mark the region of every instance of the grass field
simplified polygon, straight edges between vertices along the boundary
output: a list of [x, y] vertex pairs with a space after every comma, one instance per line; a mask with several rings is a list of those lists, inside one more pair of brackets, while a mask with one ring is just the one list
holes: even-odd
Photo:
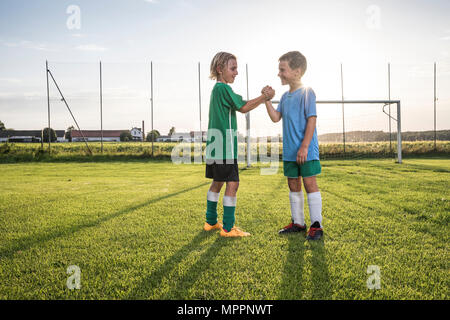
[[[251, 233], [251, 237], [240, 239], [222, 239], [217, 232], [202, 232], [209, 180], [204, 178], [204, 165], [174, 165], [169, 162], [141, 161], [94, 163], [25, 163], [0, 165], [0, 299], [449, 299], [449, 281], [450, 159], [409, 159], [400, 166], [390, 159], [340, 160], [325, 160], [318, 182], [322, 193], [325, 236], [323, 241], [308, 243], [302, 235], [280, 236], [276, 232], [290, 221], [288, 190], [281, 168], [277, 175], [261, 175], [258, 167], [241, 171], [236, 214], [238, 226]], [[66, 286], [69, 265], [77, 265], [81, 271], [81, 289], [69, 290]], [[381, 289], [369, 290], [366, 284], [369, 264], [380, 267]], [[305, 214], [309, 224], [309, 213], [305, 202]], [[223, 211], [219, 200], [219, 219]]]
[[[41, 151], [41, 143], [0, 143], [0, 163], [32, 161], [102, 161], [138, 159], [148, 159], [152, 158], [170, 160], [172, 150], [179, 143], [155, 142], [152, 157], [152, 144], [148, 142], [103, 142], [103, 153], [101, 153], [101, 142], [88, 142], [93, 155], [89, 156], [84, 142], [74, 142], [72, 143], [52, 143], [51, 148], [51, 157], [48, 153], [48, 144], [44, 144]], [[319, 143], [321, 159], [350, 158], [354, 159], [379, 157], [388, 158], [396, 158], [397, 144], [393, 141], [391, 153], [389, 142], [355, 142], [346, 144], [345, 153], [343, 143]], [[432, 156], [450, 156], [450, 141], [437, 141], [435, 150], [433, 141], [403, 141], [402, 146], [403, 157]], [[261, 145], [253, 142], [251, 152], [255, 160], [259, 154]], [[246, 143], [239, 143], [239, 154], [245, 157], [246, 151]], [[196, 156], [194, 144], [191, 144], [191, 153], [192, 157]], [[271, 144], [269, 143], [265, 152], [271, 153]], [[282, 155], [282, 146], [280, 142], [278, 152]], [[202, 147], [204, 155], [205, 144], [204, 142]]]

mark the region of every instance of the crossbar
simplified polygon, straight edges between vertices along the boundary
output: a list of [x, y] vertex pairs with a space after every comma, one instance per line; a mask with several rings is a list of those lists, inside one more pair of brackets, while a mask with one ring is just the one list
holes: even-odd
[[[318, 100], [315, 104], [383, 104], [385, 105], [396, 104], [397, 106], [397, 161], [400, 165], [402, 162], [402, 150], [401, 127], [401, 105], [400, 100]], [[278, 100], [273, 100], [272, 103], [274, 104], [278, 104], [281, 102]]]

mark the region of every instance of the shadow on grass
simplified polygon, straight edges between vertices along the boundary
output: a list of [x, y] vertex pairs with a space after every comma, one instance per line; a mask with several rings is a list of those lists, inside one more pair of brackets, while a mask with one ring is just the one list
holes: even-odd
[[[220, 251], [226, 244], [237, 239], [225, 239], [218, 237], [217, 232], [211, 232], [201, 231], [193, 238], [191, 242], [181, 248], [171, 256], [157, 269], [135, 286], [134, 290], [126, 298], [131, 300], [152, 298], [161, 283], [184, 259], [190, 255], [192, 251], [198, 250], [202, 242], [210, 236], [216, 236], [217, 238], [192, 266], [185, 272], [183, 276], [179, 278], [170, 286], [170, 290], [158, 299], [166, 300], [171, 299], [179, 300], [186, 299], [187, 292], [210, 266], [216, 256], [215, 253]], [[242, 166], [239, 170], [240, 174], [250, 169]], [[201, 297], [196, 297], [193, 299], [206, 299], [209, 297], [203, 296]]]
[[304, 239], [305, 241], [304, 235], [296, 234], [285, 235], [288, 239], [287, 257], [283, 272], [283, 279], [281, 283], [279, 300], [290, 300], [302, 298], [302, 292], [304, 288], [304, 284], [302, 282], [302, 274], [304, 267], [305, 244]]
[[389, 192], [373, 192], [364, 187], [361, 183], [356, 186], [347, 186], [351, 191], [346, 194], [355, 194], [362, 193], [370, 195], [371, 200], [373, 200], [383, 204], [385, 208], [380, 209], [360, 201], [354, 199], [348, 196], [344, 196], [342, 192], [335, 192], [328, 189], [325, 192], [337, 198], [348, 202], [362, 209], [362, 210], [374, 212], [381, 215], [404, 223], [403, 219], [404, 215], [413, 216], [420, 220], [424, 220], [436, 224], [440, 224], [443, 222], [433, 220], [431, 216], [423, 215], [420, 207], [415, 207], [413, 200], [405, 204], [401, 201], [391, 200], [382, 196]]
[[324, 240], [312, 241], [307, 243], [303, 235], [297, 234], [287, 235], [288, 240], [288, 254], [283, 273], [284, 273], [280, 291], [279, 300], [295, 300], [303, 298], [303, 291], [305, 291], [305, 284], [302, 280], [303, 276], [305, 261], [304, 257], [307, 250], [311, 250], [312, 254], [311, 265], [311, 282], [314, 288], [308, 288], [312, 293], [312, 299], [319, 299], [324, 300], [331, 299], [332, 290], [329, 278], [328, 265], [326, 259]]
[[[193, 238], [191, 242], [181, 248], [171, 256], [157, 269], [135, 286], [134, 290], [128, 295], [127, 299], [147, 299], [153, 296], [163, 280], [174, 270], [176, 270], [179, 264], [194, 251], [198, 250], [202, 241], [212, 236], [218, 237], [190, 268], [170, 286], [170, 290], [161, 297], [157, 297], [164, 300], [173, 299], [179, 300], [186, 299], [186, 295], [188, 291], [202, 275], [205, 271], [209, 269], [211, 264], [216, 257], [215, 253], [227, 244], [229, 239], [223, 239], [217, 235], [217, 232], [211, 232], [201, 231]], [[196, 297], [193, 299], [206, 299], [209, 297]]]
[[311, 262], [312, 266], [312, 270], [311, 281], [313, 285], [312, 297], [313, 299], [328, 300], [332, 299], [332, 286], [329, 277], [328, 266], [326, 258], [325, 245], [324, 239], [319, 240], [310, 242], [311, 249], [312, 253], [312, 258]]
[[[209, 269], [211, 264], [216, 256], [215, 253], [219, 252], [226, 244], [236, 239], [225, 239], [219, 236], [217, 238], [201, 256], [196, 263], [191, 266], [188, 271], [186, 271], [182, 278], [178, 279], [175, 285], [171, 286], [170, 291], [161, 299], [176, 299], [178, 300], [187, 298], [185, 293], [189, 290], [202, 275], [205, 271]], [[208, 299], [208, 296], [202, 296], [200, 297], [194, 297], [194, 299]]]
[[423, 171], [439, 172], [446, 173], [450, 173], [450, 171], [447, 167], [438, 165], [426, 164], [421, 164], [409, 163], [408, 161], [404, 161], [407, 166], [407, 168], [412, 168], [417, 169]]
[[18, 251], [22, 251], [60, 237], [68, 236], [84, 229], [97, 226], [104, 222], [108, 221], [122, 215], [124, 215], [141, 208], [152, 204], [196, 189], [208, 185], [209, 181], [198, 185], [152, 199], [135, 206], [129, 207], [113, 213], [104, 216], [99, 219], [85, 223], [67, 227], [63, 229], [52, 232], [35, 235], [35, 234], [15, 240], [13, 244], [9, 247], [4, 248], [0, 250], [0, 258], [3, 259], [12, 256]]

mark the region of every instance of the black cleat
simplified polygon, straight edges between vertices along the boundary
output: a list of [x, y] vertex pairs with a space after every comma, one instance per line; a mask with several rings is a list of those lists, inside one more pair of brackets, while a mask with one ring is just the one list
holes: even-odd
[[277, 233], [282, 234], [299, 232], [306, 232], [306, 225], [300, 226], [302, 225], [296, 224], [294, 224], [293, 222], [286, 226]]
[[308, 234], [306, 238], [308, 240], [318, 240], [322, 238], [323, 236], [323, 230], [320, 226], [319, 222], [315, 221], [311, 226], [308, 232]]

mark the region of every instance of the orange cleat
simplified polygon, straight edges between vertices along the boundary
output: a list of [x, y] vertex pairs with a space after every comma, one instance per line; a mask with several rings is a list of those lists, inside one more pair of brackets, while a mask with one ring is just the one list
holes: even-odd
[[226, 231], [222, 228], [220, 235], [224, 237], [243, 237], [250, 236], [250, 233], [242, 231], [242, 230], [237, 227], [233, 227], [230, 232], [224, 232]]
[[209, 223], [205, 222], [205, 224], [203, 228], [205, 231], [218, 230], [222, 229], [222, 224], [218, 223], [217, 223], [214, 225], [210, 225]]

